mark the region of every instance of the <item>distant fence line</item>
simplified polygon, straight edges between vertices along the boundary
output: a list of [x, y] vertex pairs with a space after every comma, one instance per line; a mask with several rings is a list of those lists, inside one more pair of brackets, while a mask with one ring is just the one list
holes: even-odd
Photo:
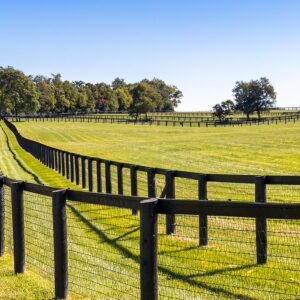
[[[31, 121], [70, 122], [106, 123], [117, 124], [133, 124], [166, 126], [197, 127], [213, 127], [224, 126], [263, 125], [278, 124], [298, 121], [300, 117], [300, 112], [293, 112], [278, 116], [256, 118], [252, 118], [248, 120], [245, 118], [235, 118], [231, 117], [223, 121], [220, 121], [210, 117], [191, 117], [169, 116], [151, 116], [147, 119], [135, 119], [130, 117], [118, 116], [108, 116], [110, 115], [103, 116], [81, 115], [83, 116], [75, 115], [53, 115], [49, 116], [45, 115], [35, 116], [21, 116], [17, 117], [18, 120]], [[14, 117], [6, 117], [12, 120], [17, 119]]]
[[[30, 227], [27, 208], [28, 202], [36, 205], [31, 209], [36, 210], [39, 205], [43, 205], [42, 201], [33, 202], [33, 194], [49, 197], [50, 204], [52, 208], [47, 216], [53, 220], [53, 228], [47, 228], [52, 232], [53, 244], [53, 262], [49, 267], [53, 269], [53, 275], [55, 294], [55, 298], [66, 298], [68, 294], [68, 289], [76, 291], [76, 281], [69, 282], [68, 269], [77, 263], [74, 257], [69, 256], [68, 248], [74, 241], [68, 239], [68, 235], [72, 230], [72, 216], [67, 214], [68, 202], [72, 207], [72, 203], [81, 203], [136, 210], [140, 210], [140, 220], [139, 235], [140, 243], [138, 259], [139, 269], [133, 272], [139, 272], [140, 283], [139, 287], [141, 299], [158, 299], [160, 284], [158, 277], [158, 245], [160, 245], [158, 235], [158, 215], [168, 216], [177, 214], [199, 216], [199, 235], [203, 234], [201, 226], [203, 217], [214, 216], [245, 218], [254, 218], [256, 222], [256, 242], [257, 264], [262, 265], [267, 264], [267, 236], [266, 219], [300, 220], [300, 204], [274, 204], [262, 203], [264, 193], [260, 186], [259, 193], [260, 203], [251, 203], [208, 201], [179, 200], [136, 197], [85, 192], [66, 189], [60, 189], [19, 181], [2, 176], [0, 182], [0, 254], [3, 255], [5, 247], [5, 232], [12, 231], [12, 244], [14, 259], [14, 267], [15, 273], [24, 273], [26, 261], [26, 250], [29, 245], [25, 237], [29, 235]], [[5, 214], [9, 214], [12, 219], [11, 228], [5, 228]], [[44, 237], [46, 243], [52, 243], [49, 237]], [[4, 185], [10, 189], [9, 193], [4, 189]], [[28, 197], [23, 195], [25, 191], [30, 193]], [[297, 286], [297, 282], [291, 282], [292, 286]], [[93, 256], [93, 253], [84, 253], [83, 254]], [[40, 266], [47, 262], [40, 262]], [[127, 284], [126, 280], [120, 284]], [[97, 269], [97, 264], [92, 267]], [[272, 293], [276, 294], [276, 288]], [[10, 199], [6, 196], [11, 194]], [[51, 256], [47, 259], [51, 261]], [[88, 281], [92, 279], [84, 279]]]

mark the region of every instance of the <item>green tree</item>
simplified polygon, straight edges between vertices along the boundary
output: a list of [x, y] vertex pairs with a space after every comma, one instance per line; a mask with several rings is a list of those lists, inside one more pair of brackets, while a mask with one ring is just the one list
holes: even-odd
[[118, 104], [118, 111], [125, 111], [129, 108], [130, 104], [132, 101], [132, 97], [130, 93], [126, 87], [120, 87], [114, 90], [114, 91], [117, 98]]
[[161, 100], [161, 96], [160, 95], [154, 87], [147, 83], [147, 82], [144, 81], [137, 84], [133, 87], [131, 91], [132, 97], [132, 101], [130, 106], [129, 107], [129, 114], [135, 116], [136, 120], [137, 120], [139, 114], [146, 114], [146, 120], [147, 118], [147, 113], [153, 111], [157, 106], [157, 102], [158, 104]]
[[224, 100], [226, 101], [222, 101], [220, 104], [216, 104], [213, 108], [213, 116], [217, 117], [220, 120], [218, 121], [222, 121], [226, 120], [226, 117], [234, 111], [235, 107], [233, 101], [229, 100]]
[[79, 108], [78, 105], [78, 100], [79, 94], [78, 90], [76, 86], [67, 80], [62, 82], [62, 87], [64, 98], [67, 100], [64, 102], [69, 104], [62, 110], [65, 111], [69, 110], [73, 112], [77, 110]]
[[181, 99], [183, 96], [182, 92], [175, 86], [166, 84], [163, 80], [156, 78], [155, 78], [151, 80], [145, 79], [141, 82], [145, 82], [153, 87], [160, 96], [156, 101], [157, 105], [155, 109], [155, 110], [160, 111], [174, 111], [174, 108], [178, 106], [181, 102]]
[[50, 112], [54, 109], [56, 102], [54, 90], [54, 86], [52, 85], [51, 80], [43, 76], [39, 75], [36, 75], [33, 80], [39, 92], [39, 97], [40, 109], [39, 111], [43, 113], [48, 113]]
[[127, 86], [127, 85], [124, 79], [122, 79], [118, 77], [116, 78], [115, 78], [111, 85], [112, 88], [115, 89], [122, 88], [126, 88]]
[[118, 108], [118, 100], [116, 95], [109, 85], [104, 83], [99, 83], [94, 86], [96, 86], [95, 97], [95, 107], [97, 110], [104, 111], [116, 111]]
[[17, 117], [19, 113], [32, 113], [36, 112], [39, 108], [39, 96], [38, 91], [33, 81], [22, 72], [11, 67], [5, 68], [0, 68], [0, 84], [1, 98], [0, 102], [1, 106], [1, 111], [12, 113]]
[[[55, 110], [58, 112], [66, 112], [70, 106], [70, 102], [67, 98], [65, 94], [65, 92], [62, 80], [61, 79], [61, 75], [59, 74], [52, 74], [53, 78], [52, 79], [52, 83], [54, 87], [54, 90], [56, 102]], [[65, 87], [66, 89], [66, 84]]]
[[85, 84], [84, 88], [87, 98], [87, 108], [89, 111], [93, 111], [95, 108], [95, 96], [94, 92], [95, 90], [95, 86], [93, 84], [89, 83]]
[[236, 109], [241, 111], [246, 114], [248, 121], [250, 114], [257, 112], [258, 118], [261, 119], [261, 112], [268, 110], [272, 108], [276, 102], [276, 93], [273, 87], [268, 79], [263, 77], [258, 80], [252, 80], [248, 82], [238, 81], [235, 86], [233, 90], [233, 94], [235, 98], [236, 104]]

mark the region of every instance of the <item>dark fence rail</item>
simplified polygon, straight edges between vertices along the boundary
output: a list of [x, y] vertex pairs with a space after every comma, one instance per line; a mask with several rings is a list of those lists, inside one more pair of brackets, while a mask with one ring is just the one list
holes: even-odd
[[[283, 112], [272, 112], [271, 115], [264, 115], [260, 118], [256, 118], [252, 117], [248, 119], [244, 117], [229, 117], [225, 120], [220, 121], [211, 115], [200, 115], [192, 116], [194, 115], [166, 114], [150, 114], [147, 118], [143, 117], [136, 119], [128, 115], [123, 114], [115, 115], [76, 115], [68, 114], [46, 115], [20, 116], [17, 118], [18, 120], [35, 121], [80, 122], [108, 123], [115, 124], [113, 123], [122, 124], [140, 124], [169, 126], [196, 127], [212, 127], [223, 126], [264, 125], [277, 124], [291, 122], [295, 122], [299, 120], [300, 113], [299, 111], [293, 112], [285, 111]], [[14, 117], [7, 117], [12, 120], [17, 119]]]

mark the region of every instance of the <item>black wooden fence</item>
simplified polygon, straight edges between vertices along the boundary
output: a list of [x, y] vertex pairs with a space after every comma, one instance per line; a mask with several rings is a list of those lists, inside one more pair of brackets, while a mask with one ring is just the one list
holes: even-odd
[[[207, 291], [211, 297], [226, 296], [237, 299], [257, 299], [251, 296], [251, 289], [264, 297], [294, 299], [299, 295], [300, 248], [300, 204], [273, 204], [261, 201], [257, 203], [241, 202], [179, 200], [138, 197], [77, 191], [68, 189], [59, 189], [15, 180], [1, 176], [0, 181], [0, 254], [4, 254], [7, 230], [5, 220], [7, 213], [12, 219], [12, 239], [15, 273], [24, 273], [26, 263], [26, 252], [30, 246], [31, 238], [24, 238], [30, 230], [29, 221], [26, 215], [26, 203], [33, 201], [34, 195], [49, 197], [52, 208], [49, 213], [54, 225], [47, 230], [52, 232], [52, 242], [49, 236], [44, 237], [49, 245], [53, 242], [53, 253], [49, 253], [47, 259], [53, 269], [53, 277], [55, 298], [67, 298], [69, 286], [71, 293], [76, 293], [77, 277], [67, 271], [74, 269], [75, 259], [72, 255], [73, 247], [72, 233], [79, 234], [72, 220], [77, 213], [76, 203], [87, 205], [99, 206], [102, 213], [105, 207], [120, 208], [120, 209], [140, 211], [138, 230], [139, 234], [139, 248], [136, 244], [135, 255], [129, 255], [128, 250], [124, 245], [118, 245], [124, 261], [132, 258], [139, 265], [139, 269], [129, 269], [132, 276], [139, 274], [140, 282], [138, 286], [139, 294], [135, 294], [135, 286], [130, 287], [130, 279], [127, 275], [114, 285], [125, 285], [129, 290], [116, 298], [139, 298], [144, 299], [173, 298], [180, 299], [199, 296]], [[160, 216], [173, 216], [175, 215], [186, 216], [186, 228], [189, 232], [193, 228], [188, 217], [200, 217], [199, 228], [203, 225], [200, 219], [210, 217], [230, 218], [217, 220], [232, 224], [234, 219], [238, 228], [231, 228], [231, 239], [235, 235], [245, 234], [239, 243], [245, 243], [249, 252], [251, 235], [249, 228], [243, 230], [242, 224], [250, 218], [256, 221], [255, 238], [257, 261], [251, 265], [242, 262], [238, 269], [253, 268], [250, 274], [243, 275], [243, 281], [239, 279], [240, 274], [229, 274], [232, 278], [237, 277], [240, 286], [227, 287], [218, 281], [211, 284], [190, 278], [185, 268], [183, 275], [178, 271], [179, 265], [169, 263], [175, 249], [168, 248], [168, 259], [163, 260], [166, 250], [160, 252], [160, 247], [166, 244], [172, 245], [174, 238], [168, 237], [160, 232]], [[208, 257], [177, 257], [182, 265], [188, 260], [193, 262], [191, 269], [198, 274], [201, 270], [195, 270], [198, 260], [213, 265], [217, 262], [206, 252], [198, 252]], [[234, 253], [234, 249], [227, 249], [231, 266], [244, 255], [240, 248]], [[77, 249], [80, 244], [77, 239], [75, 250], [96, 262], [96, 247], [92, 253], [88, 247], [83, 249], [88, 253], [82, 253]], [[84, 266], [89, 264], [88, 260], [80, 261], [77, 256], [77, 273], [85, 274]], [[93, 290], [93, 297], [101, 297], [114, 298], [113, 291], [105, 295], [101, 290]], [[107, 287], [100, 282], [84, 278], [82, 289], [90, 281], [93, 286], [99, 285], [104, 291]], [[221, 270], [208, 268], [208, 279], [221, 272], [228, 272], [228, 268]], [[86, 220], [80, 213], [80, 222], [89, 224], [95, 230], [97, 219]], [[95, 264], [87, 269], [92, 278], [98, 278], [95, 273], [100, 266]], [[270, 266], [267, 262], [267, 236], [268, 230], [270, 235]], [[263, 180], [259, 178], [257, 187], [258, 193], [263, 199]], [[122, 271], [114, 269], [108, 280], [112, 280]], [[273, 287], [272, 290], [261, 288], [262, 283]], [[263, 273], [257, 271], [258, 266], [266, 266]], [[272, 278], [272, 274], [280, 271], [280, 278]], [[200, 245], [194, 249], [206, 249], [196, 251], [207, 251], [206, 247]], [[37, 197], [35, 205], [44, 205]], [[266, 220], [270, 220], [270, 230], [266, 228]], [[174, 243], [178, 244], [182, 243], [179, 235]], [[104, 240], [97, 239], [99, 248]], [[226, 236], [226, 232], [222, 226], [221, 234]], [[78, 236], [85, 242], [86, 235]], [[81, 213], [88, 208], [82, 205]], [[273, 225], [276, 220], [285, 222]], [[122, 211], [123, 225], [126, 218]], [[33, 238], [38, 240], [38, 231]], [[181, 249], [188, 252], [191, 247]], [[244, 281], [245, 277], [249, 282], [251, 287]], [[225, 251], [220, 248], [219, 256]], [[107, 260], [106, 264], [116, 263]], [[73, 214], [66, 213], [69, 208]], [[221, 243], [228, 245], [219, 237]], [[167, 274], [167, 280], [161, 276]], [[174, 290], [175, 294], [167, 294]], [[86, 297], [91, 295], [82, 293]], [[231, 253], [238, 254], [233, 257]]]
[[[211, 116], [191, 116], [169, 115], [150, 115], [146, 120], [145, 117], [136, 119], [122, 114], [118, 115], [74, 115], [70, 114], [44, 115], [20, 116], [17, 119], [27, 121], [37, 121], [64, 122], [108, 123], [115, 124], [131, 124], [154, 125], [166, 126], [197, 127], [211, 127], [224, 126], [263, 125], [278, 124], [298, 121], [300, 117], [300, 111], [295, 112], [273, 113], [276, 115], [268, 116], [264, 116], [260, 118], [252, 118], [248, 119], [243, 117], [230, 117], [225, 120], [219, 120]], [[16, 119], [15, 117], [8, 117], [12, 120]]]

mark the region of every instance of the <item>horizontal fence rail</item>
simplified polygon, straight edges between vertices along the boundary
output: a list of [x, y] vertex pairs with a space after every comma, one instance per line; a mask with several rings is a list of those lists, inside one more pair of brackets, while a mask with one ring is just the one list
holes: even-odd
[[300, 111], [293, 111], [283, 110], [282, 112], [278, 110], [278, 111], [271, 112], [266, 115], [262, 114], [261, 118], [253, 117], [248, 119], [244, 117], [229, 117], [224, 120], [219, 120], [210, 113], [203, 113], [196, 115], [191, 114], [169, 113], [157, 113], [149, 114], [147, 118], [143, 117], [135, 118], [129, 115], [124, 114], [108, 115], [94, 114], [96, 115], [86, 114], [78, 115], [71, 114], [35, 115], [31, 116], [7, 117], [13, 120], [15, 119], [28, 121], [32, 120], [33, 121], [82, 122], [106, 123], [127, 124], [142, 124], [167, 126], [196, 127], [211, 127], [224, 126], [263, 125], [278, 124], [298, 121], [300, 117]]
[[[2, 245], [2, 254], [9, 249], [3, 243], [9, 243], [10, 229], [13, 234], [13, 249], [15, 273], [26, 272], [26, 265], [40, 273], [48, 280], [52, 281], [55, 298], [66, 298], [69, 293], [87, 298], [152, 299], [228, 298], [241, 299], [296, 299], [300, 292], [299, 279], [300, 265], [300, 204], [267, 203], [260, 201], [254, 203], [246, 202], [181, 200], [127, 196], [62, 189], [19, 181], [2, 176], [0, 182], [2, 189], [0, 196], [0, 204], [5, 208], [0, 216], [0, 232], [3, 237]], [[175, 215], [180, 221], [180, 227], [170, 237], [164, 233], [168, 215]], [[209, 221], [205, 224], [210, 231], [208, 245], [197, 244], [198, 235], [202, 234], [199, 221], [204, 216]], [[13, 224], [6, 221], [6, 214], [13, 216]], [[44, 227], [42, 220], [48, 220], [54, 225]], [[131, 209], [141, 212], [132, 216]], [[263, 227], [262, 219], [268, 226]]]

